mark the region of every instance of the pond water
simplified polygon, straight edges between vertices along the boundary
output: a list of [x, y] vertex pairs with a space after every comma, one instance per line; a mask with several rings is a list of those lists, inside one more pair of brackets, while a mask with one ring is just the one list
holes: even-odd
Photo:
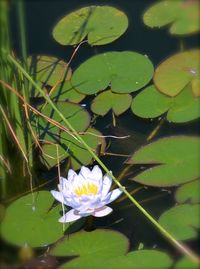
[[[25, 2], [25, 8], [27, 39], [27, 47], [28, 55], [51, 55], [62, 59], [68, 62], [75, 48], [72, 46], [63, 46], [57, 43], [52, 37], [51, 31], [55, 24], [65, 15], [82, 7], [93, 5], [109, 5], [121, 10], [128, 16], [129, 22], [127, 31], [119, 38], [112, 43], [101, 46], [90, 46], [86, 43], [82, 44], [70, 65], [73, 71], [82, 63], [92, 56], [111, 51], [134, 51], [149, 57], [155, 68], [163, 61], [172, 55], [181, 51], [182, 46], [187, 50], [197, 48], [199, 44], [198, 36], [194, 34], [181, 37], [170, 35], [168, 27], [151, 29], [144, 24], [142, 20], [142, 15], [155, 1], [146, 0], [122, 1], [117, 0], [109, 1], [82, 1], [76, 0], [72, 1], [60, 0], [56, 1], [44, 0], [30, 0]], [[93, 126], [105, 136], [129, 136], [123, 139], [111, 138], [106, 139], [107, 145], [106, 154], [102, 155], [101, 159], [118, 179], [124, 169], [131, 166], [126, 163], [129, 157], [138, 149], [143, 145], [147, 145], [147, 140], [152, 131], [157, 127], [162, 120], [162, 116], [152, 119], [143, 119], [133, 114], [129, 109], [120, 116], [116, 116], [114, 120], [111, 112], [107, 113], [104, 117], [95, 117]], [[136, 250], [142, 243], [145, 249], [155, 249], [163, 251], [167, 253], [175, 260], [181, 257], [179, 251], [172, 246], [131, 202], [124, 196], [112, 204], [113, 213], [103, 218], [95, 218], [93, 225], [97, 229], [102, 228], [115, 230], [120, 232], [127, 236], [130, 241], [130, 250]], [[143, 169], [141, 165], [136, 165], [125, 173], [121, 181], [122, 185], [130, 192], [136, 190], [133, 195], [140, 204], [157, 220], [163, 212], [174, 206], [176, 202], [174, 198], [176, 187], [161, 187], [145, 186], [131, 180], [135, 175], [140, 173]], [[151, 141], [164, 137], [179, 135], [197, 136], [199, 132], [199, 121], [195, 120], [179, 124], [169, 122], [165, 120]], [[56, 188], [57, 182], [57, 169], [54, 168], [49, 171], [42, 165], [36, 173], [38, 178], [38, 184], [50, 181], [42, 190], [51, 190]], [[3, 259], [5, 268], [14, 268], [16, 258], [16, 264], [19, 264], [18, 255], [19, 249], [3, 242], [4, 246], [4, 250], [1, 255]], [[16, 4], [11, 7], [11, 25], [12, 33], [11, 38], [16, 55], [20, 56], [19, 27], [16, 14]], [[90, 107], [93, 96], [89, 96], [80, 103], [92, 114]], [[187, 240], [187, 245], [198, 253], [198, 248], [197, 239]], [[39, 249], [35, 251], [39, 255], [43, 255], [43, 250]], [[30, 267], [35, 265], [30, 265], [25, 268], [47, 268], [49, 267]], [[63, 176], [66, 176], [66, 169], [61, 169]], [[136, 96], [137, 92], [133, 92], [131, 96]], [[50, 268], [57, 268], [56, 265]], [[98, 162], [94, 162], [90, 167]]]

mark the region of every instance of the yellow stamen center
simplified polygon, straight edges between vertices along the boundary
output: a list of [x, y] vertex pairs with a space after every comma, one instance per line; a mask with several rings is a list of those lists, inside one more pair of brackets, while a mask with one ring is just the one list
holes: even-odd
[[86, 195], [90, 195], [91, 194], [96, 195], [98, 191], [98, 186], [96, 184], [92, 183], [86, 183], [80, 186], [75, 189], [74, 188], [74, 193], [78, 196]]

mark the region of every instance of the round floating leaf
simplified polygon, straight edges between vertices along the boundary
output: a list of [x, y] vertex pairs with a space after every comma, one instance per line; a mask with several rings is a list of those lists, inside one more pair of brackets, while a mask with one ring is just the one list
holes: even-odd
[[186, 240], [196, 238], [198, 234], [196, 229], [200, 227], [199, 218], [200, 206], [199, 204], [195, 205], [183, 204], [184, 205], [179, 205], [172, 208], [167, 211], [164, 212], [159, 219], [159, 224], [161, 225], [178, 240]]
[[133, 100], [132, 104], [131, 105], [131, 109], [135, 115], [145, 118], [152, 118], [157, 117], [161, 115], [166, 112], [169, 108], [171, 103], [171, 98], [161, 93], [156, 89], [154, 85], [151, 85], [138, 94]]
[[[81, 106], [73, 103], [67, 102], [58, 102], [57, 101], [56, 106], [73, 127], [75, 129], [78, 131], [84, 131], [89, 125], [90, 121], [90, 117], [88, 112]], [[38, 127], [39, 131], [37, 132], [42, 133], [40, 138], [45, 138], [46, 134], [54, 131], [58, 129], [57, 128], [56, 126], [50, 123], [45, 119], [43, 117], [39, 117]], [[61, 118], [49, 104], [45, 104], [42, 108], [41, 111], [43, 114], [56, 121], [61, 124], [63, 124], [63, 120]], [[68, 127], [64, 125], [66, 128]]]
[[176, 201], [179, 203], [183, 203], [188, 201], [192, 203], [199, 203], [200, 201], [200, 179], [193, 181], [183, 185], [178, 188], [175, 195]]
[[55, 57], [43, 55], [38, 55], [36, 56], [32, 56], [28, 58], [29, 72], [34, 79], [48, 85], [52, 86], [57, 85], [55, 84], [64, 80], [68, 80], [71, 78], [72, 72], [67, 63]]
[[64, 83], [60, 83], [58, 86], [58, 87], [51, 89], [53, 90], [49, 92], [49, 95], [54, 102], [63, 101], [67, 101], [75, 103], [78, 103], [82, 101], [85, 97], [85, 95], [81, 93], [80, 93], [74, 88], [72, 86], [70, 82], [71, 81], [64, 81]]
[[167, 114], [167, 119], [169, 122], [173, 122], [178, 123], [187, 122], [196, 119], [200, 117], [200, 110], [199, 108], [200, 102], [199, 98], [193, 96], [191, 89], [191, 85], [187, 85], [180, 94], [176, 96], [171, 98], [171, 105]]
[[200, 75], [199, 66], [199, 56], [200, 50], [194, 49], [196, 50], [192, 50], [179, 53], [172, 56], [160, 64], [155, 71], [154, 78], [154, 82], [157, 88], [163, 93], [170, 96], [175, 96], [183, 90], [188, 83], [194, 83], [193, 80], [199, 79], [199, 73]]
[[[61, 143], [63, 148], [64, 146], [67, 155], [70, 157], [71, 167], [75, 170], [79, 169], [82, 165], [87, 165], [91, 163], [93, 157], [91, 155], [80, 142], [65, 132], [61, 134]], [[95, 150], [97, 155], [99, 151], [104, 152], [105, 148], [105, 141], [100, 132], [95, 129], [91, 128], [90, 128], [85, 132], [81, 135], [81, 136], [86, 143], [91, 147], [94, 152], [95, 152]]]
[[51, 249], [50, 254], [57, 256], [77, 256], [86, 257], [89, 259], [95, 259], [99, 257], [103, 259], [114, 257], [125, 254], [127, 252], [129, 245], [128, 239], [122, 234], [118, 232], [110, 230], [97, 229], [97, 230], [91, 232], [87, 232], [83, 231], [75, 233], [66, 238], [60, 242], [57, 243], [56, 246]]
[[72, 77], [72, 85], [79, 91], [85, 94], [93, 94], [108, 87], [111, 83], [111, 88], [113, 92], [122, 93], [129, 93], [137, 90], [141, 88], [147, 84], [151, 79], [154, 71], [153, 66], [150, 60], [145, 56], [141, 54], [134, 52], [128, 51], [123, 52], [111, 52], [100, 54], [96, 56], [92, 57], [79, 66], [75, 71]]
[[[165, 269], [169, 269], [172, 263], [172, 261], [167, 254], [164, 253], [160, 251], [152, 250], [141, 250], [137, 251], [133, 251], [129, 253], [126, 255], [120, 255], [113, 257], [107, 257], [106, 261], [104, 264], [103, 268], [108, 269], [112, 268], [115, 269], [139, 269], [137, 268], [144, 269], [161, 269], [159, 268]], [[83, 257], [77, 258], [61, 266], [60, 269], [85, 269], [83, 268], [91, 269], [95, 268], [96, 269], [101, 269], [102, 267], [102, 261], [105, 257], [95, 257], [95, 254], [94, 257]]]
[[[139, 269], [137, 268], [144, 269], [158, 269], [162, 268], [163, 269], [167, 269], [171, 267], [172, 261], [167, 254], [164, 253], [160, 251], [154, 250], [137, 250], [139, 251], [134, 251], [130, 252], [125, 256], [119, 256], [112, 259], [107, 260], [105, 268], [107, 269], [111, 268], [118, 269], [124, 268], [122, 269]], [[100, 266], [96, 268], [100, 268]], [[97, 267], [92, 267], [95, 268]]]
[[126, 30], [128, 26], [128, 19], [126, 15], [121, 11], [113, 7], [107, 6], [88, 6], [75, 11], [62, 18], [56, 25], [53, 30], [53, 36], [55, 40], [59, 43], [63, 45], [74, 45], [80, 43], [88, 35], [88, 43], [91, 45], [103, 45], [111, 42], [115, 40], [121, 36]]
[[184, 90], [178, 95], [174, 97], [170, 97], [166, 95], [159, 92], [153, 84], [145, 89], [134, 98], [132, 103], [131, 108], [134, 114], [141, 117], [146, 118], [152, 118], [157, 117], [161, 115], [167, 111], [167, 120], [171, 122], [179, 123], [186, 122], [193, 120], [200, 117], [199, 103], [199, 99], [193, 96], [191, 89], [191, 85], [186, 86]]
[[95, 99], [94, 99], [91, 106], [91, 110], [95, 113], [99, 115], [103, 116], [108, 113], [108, 111], [112, 109], [112, 110], [117, 116], [121, 114], [127, 110], [130, 106], [132, 98], [131, 95], [127, 94], [118, 94], [114, 93], [110, 90], [100, 93]]
[[[39, 247], [46, 246], [53, 243], [63, 236], [63, 227], [58, 221], [60, 214], [58, 213], [62, 210], [60, 205], [53, 208], [51, 208], [54, 199], [50, 193], [46, 191], [40, 191], [40, 192], [29, 194], [20, 198], [14, 202], [7, 208], [5, 217], [2, 223], [1, 230], [1, 234], [4, 240], [5, 240], [12, 244], [22, 246], [26, 244], [33, 247]], [[64, 227], [68, 228], [68, 224]]]
[[[45, 164], [50, 168], [56, 165], [66, 158], [68, 157], [67, 148], [64, 147], [58, 144], [45, 144], [42, 146], [42, 150], [41, 161]], [[57, 153], [58, 151], [58, 155]]]
[[154, 186], [172, 186], [185, 183], [193, 180], [198, 178], [200, 173], [199, 168], [199, 154], [200, 140], [198, 137], [182, 136], [177, 136], [175, 137], [170, 137], [162, 138], [143, 147], [136, 151], [129, 160], [128, 163], [133, 164], [154, 164], [154, 166], [140, 173], [133, 178], [134, 181], [147, 185]]
[[186, 257], [181, 258], [176, 264], [175, 263], [174, 269], [199, 269], [199, 264], [192, 262], [190, 258]]
[[152, 28], [155, 27], [161, 27], [170, 24], [170, 33], [178, 35], [183, 35], [198, 32], [200, 29], [199, 20], [198, 1], [187, 1], [179, 0], [173, 1], [169, 0], [165, 0], [155, 4], [150, 7], [144, 14], [143, 19], [145, 24]]

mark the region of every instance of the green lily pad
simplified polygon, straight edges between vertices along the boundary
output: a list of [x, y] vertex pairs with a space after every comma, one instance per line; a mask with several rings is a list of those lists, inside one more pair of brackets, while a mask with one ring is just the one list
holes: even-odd
[[85, 97], [85, 95], [79, 92], [74, 88], [72, 86], [70, 82], [71, 81], [64, 81], [64, 83], [59, 84], [56, 88], [49, 92], [49, 95], [54, 102], [62, 101], [66, 101], [70, 102], [77, 103], [81, 102]]
[[188, 136], [174, 136], [170, 137], [162, 138], [145, 146], [141, 147], [138, 151], [136, 151], [128, 161], [129, 164], [154, 164], [154, 166], [143, 171], [134, 177], [133, 180], [140, 183], [147, 185], [154, 186], [173, 186], [191, 181], [195, 179], [199, 178], [200, 174], [199, 167], [199, 152], [200, 140], [198, 137]]
[[115, 113], [113, 114], [117, 115], [117, 116], [125, 112], [130, 106], [132, 99], [131, 95], [129, 94], [120, 94], [114, 93], [110, 90], [100, 93], [97, 97], [96, 96], [92, 103], [91, 108], [92, 111], [97, 114], [103, 116], [108, 113], [109, 110], [111, 110]]
[[40, 157], [41, 161], [49, 168], [50, 168], [56, 165], [68, 157], [67, 149], [62, 146], [58, 144], [53, 144], [55, 143], [49, 144], [47, 143], [42, 146], [42, 154]]
[[[56, 106], [73, 127], [75, 129], [78, 131], [83, 131], [89, 126], [90, 120], [90, 116], [88, 112], [81, 106], [73, 103], [67, 102], [58, 102], [57, 101]], [[45, 119], [43, 117], [39, 117], [38, 126], [38, 133], [41, 133], [40, 138], [45, 139], [45, 135], [49, 133], [55, 132], [58, 128], [54, 125], [50, 123]], [[43, 114], [56, 121], [61, 124], [63, 124], [63, 121], [59, 115], [52, 108], [49, 104], [46, 104], [42, 107], [41, 111]], [[66, 128], [68, 127], [64, 125], [65, 129]]]
[[[1, 227], [1, 234], [2, 238], [12, 244], [20, 246], [27, 244], [32, 247], [41, 247], [46, 246], [53, 243], [63, 236], [63, 227], [58, 221], [59, 216], [60, 216], [59, 212], [62, 210], [60, 205], [57, 206], [51, 209], [54, 199], [50, 192], [44, 191], [40, 191], [40, 192], [29, 194], [18, 199], [14, 202], [7, 208], [5, 217], [3, 220]], [[68, 228], [67, 224], [64, 228]], [[34, 199], [35, 202], [33, 202], [33, 197]]]
[[[92, 159], [91, 155], [85, 148], [82, 144], [67, 132], [61, 132], [61, 139], [58, 140], [57, 143], [47, 143], [43, 145], [42, 150], [41, 160], [50, 168], [58, 164], [58, 160], [60, 162], [67, 158], [69, 158], [71, 165], [71, 167], [75, 170], [79, 169], [82, 165], [87, 165], [91, 163]], [[98, 154], [98, 151], [104, 152], [105, 148], [105, 140], [100, 132], [93, 128], [89, 128], [86, 132], [80, 135], [88, 145]]]
[[55, 26], [53, 30], [53, 36], [55, 40], [59, 43], [63, 45], [74, 45], [80, 43], [84, 38], [88, 37], [88, 43], [91, 45], [102, 45], [107, 44], [112, 42], [121, 36], [126, 30], [128, 26], [128, 19], [126, 15], [121, 11], [113, 7], [109, 6], [88, 6], [75, 11], [67, 15], [60, 20]]
[[55, 57], [43, 55], [39, 55], [35, 56], [30, 56], [27, 61], [29, 66], [29, 72], [34, 79], [47, 85], [54, 86], [58, 83], [63, 81], [64, 80], [69, 80], [71, 77], [72, 73], [71, 69], [66, 62]]
[[[139, 269], [137, 268], [144, 269], [169, 269], [172, 264], [172, 261], [168, 255], [160, 251], [154, 250], [140, 250], [136, 251], [133, 251], [124, 256], [119, 256], [112, 259], [108, 259], [108, 261], [106, 261], [106, 266], [104, 267], [108, 269], [110, 268], [119, 269], [123, 268], [124, 269]], [[100, 268], [100, 266], [96, 268]], [[97, 267], [92, 267], [95, 268]]]
[[[61, 134], [61, 142], [62, 146], [64, 146], [66, 150], [66, 153], [70, 159], [71, 165], [71, 167], [75, 170], [79, 169], [82, 165], [86, 165], [85, 166], [90, 164], [93, 158], [89, 152], [85, 148], [81, 143], [67, 133], [66, 132]], [[85, 142], [89, 145], [97, 155], [99, 151], [104, 152], [105, 148], [105, 139], [103, 138], [101, 133], [97, 130], [93, 128], [88, 128], [81, 136]]]
[[179, 205], [172, 208], [167, 211], [164, 212], [159, 219], [159, 224], [161, 225], [178, 240], [187, 240], [196, 238], [198, 234], [197, 229], [198, 228], [200, 228], [199, 218], [200, 206], [199, 204], [195, 205], [183, 204], [184, 205]]
[[145, 24], [151, 28], [156, 27], [161, 27], [166, 25], [170, 25], [170, 34], [183, 35], [194, 33], [200, 30], [199, 20], [198, 1], [187, 1], [179, 0], [173, 1], [175, 0], [166, 0], [155, 4], [150, 7], [144, 14], [143, 19]]
[[199, 264], [192, 262], [190, 258], [186, 257], [181, 258], [176, 264], [175, 263], [174, 269], [199, 269]]
[[129, 93], [138, 90], [147, 84], [151, 79], [153, 75], [154, 69], [152, 64], [148, 57], [138, 53], [129, 51], [123, 52], [110, 52], [97, 55], [92, 57], [83, 63], [77, 68], [73, 74], [71, 82], [76, 89], [84, 94], [93, 94], [105, 89], [111, 84], [111, 88], [113, 92], [122, 93]]
[[186, 86], [184, 90], [178, 95], [174, 97], [170, 97], [166, 95], [159, 92], [154, 85], [151, 85], [138, 94], [133, 100], [131, 107], [132, 112], [138, 116], [144, 118], [152, 118], [157, 117], [161, 115], [167, 111], [167, 120], [171, 122], [179, 123], [186, 122], [196, 119], [200, 117], [199, 103], [199, 99], [193, 96], [191, 89], [191, 85]]
[[171, 104], [171, 98], [161, 93], [156, 89], [154, 85], [151, 85], [139, 93], [133, 100], [131, 105], [131, 109], [134, 114], [140, 117], [145, 118], [152, 118], [160, 116], [168, 110]]
[[[63, 240], [55, 245], [50, 251], [51, 255], [60, 256], [75, 256], [88, 257], [88, 259], [95, 259], [99, 257], [105, 259], [125, 254], [127, 251], [129, 246], [129, 242], [127, 238], [122, 234], [118, 232], [110, 230], [97, 229], [97, 230], [90, 232], [81, 231], [73, 234]], [[83, 267], [86, 268], [88, 267]]]
[[158, 90], [167, 95], [171, 96], [175, 96], [181, 92], [189, 83], [192, 83], [194, 90], [192, 90], [196, 92], [198, 91], [197, 87], [199, 84], [192, 81], [199, 79], [200, 74], [199, 65], [199, 56], [200, 50], [195, 49], [193, 50], [187, 51], [176, 54], [170, 57], [158, 66], [155, 71], [154, 78], [154, 82]]
[[193, 96], [191, 89], [191, 85], [187, 85], [180, 94], [174, 97], [174, 99], [172, 96], [171, 106], [167, 114], [167, 119], [169, 122], [173, 122], [178, 123], [187, 122], [196, 119], [200, 117], [200, 111], [199, 107], [200, 103], [200, 99], [196, 97]]
[[200, 181], [199, 179], [194, 181], [193, 181], [183, 185], [178, 188], [175, 194], [176, 201], [179, 203], [183, 203], [188, 201], [192, 203], [200, 203]]

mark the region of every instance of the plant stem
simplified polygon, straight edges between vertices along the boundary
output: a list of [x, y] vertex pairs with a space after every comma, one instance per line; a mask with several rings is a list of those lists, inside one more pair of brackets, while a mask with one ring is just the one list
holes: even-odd
[[39, 92], [51, 106], [64, 122], [77, 138], [85, 147], [88, 151], [104, 170], [113, 180], [131, 201], [154, 225], [172, 244], [184, 254], [188, 256], [193, 262], [198, 263], [199, 263], [199, 259], [197, 255], [195, 254], [185, 246], [174, 238], [170, 233], [166, 230], [147, 212], [129, 193], [114, 176], [105, 165], [93, 151], [79, 134], [73, 127], [70, 123], [59, 110], [56, 106], [52, 101], [44, 92], [32, 78], [20, 64], [10, 55], [8, 55], [8, 59], [17, 67]]

